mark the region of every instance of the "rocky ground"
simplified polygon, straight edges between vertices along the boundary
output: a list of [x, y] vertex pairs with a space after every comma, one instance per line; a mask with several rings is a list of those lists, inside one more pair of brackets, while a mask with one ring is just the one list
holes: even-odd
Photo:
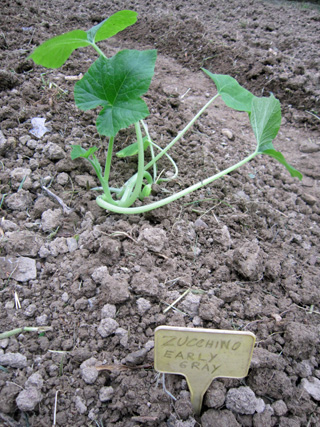
[[[49, 328], [43, 333], [23, 331], [0, 341], [0, 425], [13, 427], [40, 426], [207, 426], [278, 426], [287, 427], [320, 425], [319, 243], [320, 85], [320, 13], [318, 4], [289, 1], [143, 1], [139, 0], [110, 2], [86, 1], [2, 0], [0, 12], [0, 332], [26, 327]], [[74, 29], [87, 29], [124, 7], [139, 12], [138, 23], [100, 46], [110, 55], [123, 48], [158, 48], [157, 71], [145, 99], [152, 114], [147, 120], [152, 138], [164, 146], [216, 91], [199, 68], [204, 67], [215, 73], [230, 74], [257, 96], [273, 93], [282, 102], [283, 122], [275, 145], [304, 176], [300, 183], [270, 158], [260, 157], [221, 180], [168, 206], [142, 215], [120, 216], [103, 211], [95, 202], [97, 181], [88, 164], [69, 159], [72, 144], [87, 146], [104, 144], [95, 128], [96, 113], [76, 110], [73, 99], [73, 77], [85, 72], [95, 55], [89, 49], [78, 50], [60, 70], [49, 70], [33, 64], [26, 56], [47, 38]], [[162, 325], [197, 327], [253, 332], [257, 339], [248, 376], [243, 379], [215, 378], [205, 396], [201, 416], [193, 415], [187, 383], [181, 375], [165, 375], [165, 386], [153, 368], [155, 327]], [[244, 158], [255, 146], [247, 115], [233, 112], [217, 101], [171, 152], [181, 171], [178, 179], [151, 195], [154, 200], [190, 185]], [[115, 184], [136, 167], [135, 161], [120, 160], [111, 174]], [[32, 118], [44, 118], [47, 132], [39, 138], [32, 133]], [[121, 132], [119, 149], [133, 139], [132, 130]], [[173, 310], [164, 310], [189, 289]]]

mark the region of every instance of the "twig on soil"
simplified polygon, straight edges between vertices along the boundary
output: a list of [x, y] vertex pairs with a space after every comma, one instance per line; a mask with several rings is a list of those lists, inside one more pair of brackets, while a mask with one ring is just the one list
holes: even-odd
[[77, 81], [82, 79], [83, 75], [81, 72], [78, 76], [64, 76], [65, 80], [68, 81]]
[[192, 289], [187, 289], [184, 293], [171, 304], [163, 311], [164, 314], [168, 312], [170, 309], [174, 308], [175, 305], [188, 294], [191, 290]]
[[59, 390], [57, 390], [55, 394], [55, 402], [54, 407], [53, 422], [53, 426], [57, 425], [56, 424], [56, 420], [57, 406], [57, 401]]
[[64, 214], [68, 215], [72, 213], [73, 211], [73, 209], [69, 208], [63, 201], [60, 197], [54, 194], [53, 192], [43, 185], [40, 187], [47, 192], [49, 196], [50, 196], [54, 199], [59, 203], [63, 210]]
[[25, 389], [23, 387], [16, 383], [12, 381], [7, 381], [7, 384], [12, 384], [21, 389], [21, 390]]
[[[178, 313], [183, 314], [185, 316], [188, 314], [179, 309], [175, 307], [171, 307], [173, 311], [177, 312]], [[160, 301], [163, 303], [167, 305], [168, 306], [169, 306], [169, 304], [164, 301]], [[168, 307], [166, 307], [168, 308], [170, 307]]]
[[257, 323], [269, 322], [274, 321], [277, 323], [279, 323], [282, 321], [283, 315], [292, 310], [292, 308], [289, 308], [289, 309], [282, 312], [280, 314], [274, 313], [271, 314], [272, 319], [263, 319], [255, 320], [246, 324], [242, 329], [243, 330], [247, 329], [248, 327], [253, 325]]
[[113, 237], [124, 236], [128, 238], [134, 242], [134, 243], [138, 244], [138, 242], [129, 234], [125, 232], [117, 231], [113, 232], [115, 233], [110, 234], [102, 233], [108, 235], [109, 237]]
[[188, 93], [191, 89], [192, 88], [188, 88], [186, 92], [180, 96], [180, 99], [183, 99]]
[[38, 326], [40, 327], [26, 327], [18, 328], [8, 331], [1, 333], [0, 334], [0, 340], [7, 338], [8, 338], [11, 336], [25, 332], [35, 332], [42, 333], [47, 331], [52, 330], [52, 328], [43, 326], [44, 327]]
[[133, 416], [131, 419], [131, 421], [135, 421], [143, 423], [148, 422], [156, 422], [158, 419], [158, 417], [142, 416]]
[[150, 364], [140, 365], [132, 366], [120, 364], [114, 364], [112, 365], [98, 365], [94, 367], [99, 371], [105, 370], [113, 372], [114, 371], [137, 370], [138, 369], [150, 369], [154, 367]]
[[16, 290], [14, 293], [14, 295], [15, 305], [16, 309], [21, 309], [21, 305], [19, 299], [19, 297]]
[[306, 111], [307, 113], [313, 116], [319, 120], [320, 120], [320, 117], [312, 112], [310, 111]]
[[307, 312], [309, 313], [307, 314], [316, 314], [320, 315], [320, 312], [319, 311], [315, 311], [314, 309], [314, 305], [310, 305], [310, 307], [309, 308], [305, 307], [302, 307], [294, 303], [295, 306]]
[[31, 36], [27, 45], [28, 46], [30, 46], [31, 42], [32, 44], [33, 39], [36, 29], [34, 28], [32, 32]]
[[9, 275], [7, 279], [6, 283], [4, 287], [5, 288], [7, 287], [12, 276], [17, 268], [17, 266], [16, 266]]

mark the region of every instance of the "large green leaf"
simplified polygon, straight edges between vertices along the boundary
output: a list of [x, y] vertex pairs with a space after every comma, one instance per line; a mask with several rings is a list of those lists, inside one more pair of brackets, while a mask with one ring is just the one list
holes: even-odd
[[252, 105], [252, 101], [255, 96], [250, 92], [241, 86], [235, 79], [228, 75], [214, 74], [207, 70], [203, 68], [202, 69], [214, 82], [221, 97], [227, 106], [234, 109], [238, 111], [244, 111], [250, 113]]
[[133, 11], [128, 10], [124, 10], [116, 13], [92, 28], [87, 31], [88, 36], [88, 40], [96, 43], [102, 40], [108, 39], [126, 28], [134, 24], [137, 20], [137, 13]]
[[99, 57], [80, 81], [76, 83], [74, 92], [76, 105], [82, 110], [87, 110], [102, 106], [103, 108], [98, 117], [97, 122], [97, 129], [100, 134], [108, 136], [115, 136], [120, 129], [125, 128], [138, 121], [146, 117], [149, 113], [148, 107], [140, 97], [148, 90], [153, 75], [156, 58], [156, 50], [137, 51], [135, 50], [124, 50], [119, 52], [113, 57], [108, 59], [103, 57]]
[[252, 102], [252, 110], [250, 116], [250, 121], [257, 141], [258, 147], [258, 152], [262, 152], [266, 149], [272, 148], [272, 141], [276, 136], [279, 130], [281, 123], [281, 110], [280, 103], [272, 94], [269, 98], [263, 97], [259, 98], [255, 97]]
[[80, 30], [73, 30], [75, 31], [68, 32], [52, 38], [46, 41], [34, 50], [34, 51], [28, 58], [32, 59], [35, 63], [43, 66], [49, 68], [57, 68], [63, 65], [75, 49], [82, 47], [88, 46], [90, 44], [87, 39], [87, 32]]
[[260, 98], [254, 98], [252, 104], [252, 110], [250, 114], [250, 120], [257, 142], [257, 152], [271, 156], [287, 168], [292, 177], [297, 177], [301, 180], [302, 178], [302, 174], [288, 163], [286, 161], [282, 153], [275, 150], [272, 142], [278, 133], [281, 123], [281, 111], [280, 102], [272, 95], [268, 98], [264, 97]]
[[28, 58], [32, 59], [35, 63], [48, 68], [58, 68], [64, 64], [75, 49], [91, 45], [102, 40], [109, 38], [136, 22], [137, 18], [137, 13], [129, 10], [124, 10], [116, 13], [97, 25], [87, 31], [79, 30], [75, 30], [59, 35], [48, 40], [36, 48], [32, 54]]

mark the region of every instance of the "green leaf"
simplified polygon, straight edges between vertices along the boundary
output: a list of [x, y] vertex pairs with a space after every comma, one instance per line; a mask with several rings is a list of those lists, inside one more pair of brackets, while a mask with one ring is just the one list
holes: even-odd
[[74, 160], [78, 158], [87, 158], [87, 159], [98, 150], [98, 148], [94, 146], [95, 147], [92, 147], [87, 150], [78, 145], [74, 145], [72, 148], [71, 155], [71, 159]]
[[266, 149], [273, 148], [272, 143], [278, 132], [281, 124], [281, 110], [280, 103], [272, 94], [269, 98], [263, 97], [259, 98], [255, 97], [252, 102], [252, 110], [250, 116], [250, 120], [258, 145], [258, 152], [262, 152]]
[[[86, 158], [90, 163], [93, 167], [101, 183], [102, 179], [102, 171], [101, 166], [97, 158], [94, 153], [99, 149], [96, 146], [92, 147], [87, 150], [83, 149], [82, 147], [78, 145], [74, 145], [71, 152], [71, 159], [74, 160], [78, 158]], [[92, 158], [89, 157], [91, 156]]]
[[119, 52], [111, 58], [99, 57], [80, 81], [76, 83], [74, 92], [76, 105], [82, 110], [87, 110], [102, 106], [103, 108], [98, 117], [97, 122], [97, 129], [100, 134], [108, 136], [115, 136], [119, 130], [125, 128], [138, 121], [146, 117], [149, 113], [148, 107], [140, 97], [148, 90], [153, 75], [156, 58], [156, 50], [136, 51], [138, 50], [124, 50]]
[[207, 70], [203, 68], [202, 69], [214, 82], [221, 97], [227, 106], [234, 109], [238, 111], [244, 111], [250, 113], [252, 105], [252, 101], [255, 96], [250, 92], [241, 86], [235, 79], [228, 75], [214, 74]]
[[279, 152], [273, 149], [267, 149], [262, 152], [262, 154], [264, 154], [268, 155], [272, 157], [282, 164], [288, 170], [292, 177], [297, 177], [300, 181], [303, 177], [303, 175], [296, 169], [286, 162], [285, 158], [284, 157], [281, 152]]
[[111, 16], [89, 30], [87, 32], [88, 40], [96, 43], [102, 40], [108, 39], [126, 28], [134, 24], [137, 20], [137, 13], [133, 11], [124, 10], [116, 13]]
[[257, 152], [271, 156], [287, 168], [292, 177], [298, 177], [301, 181], [302, 177], [302, 174], [289, 164], [286, 161], [282, 153], [275, 150], [272, 142], [278, 133], [281, 123], [281, 111], [280, 102], [272, 95], [268, 98], [264, 97], [260, 98], [255, 97], [252, 103], [252, 110], [250, 116], [250, 120], [257, 142]]
[[37, 64], [41, 65], [48, 68], [57, 68], [63, 65], [75, 49], [82, 47], [88, 46], [90, 44], [87, 39], [87, 32], [80, 30], [73, 30], [75, 31], [68, 32], [52, 38], [46, 41], [34, 50], [34, 52], [27, 58], [33, 60]]
[[129, 10], [124, 10], [116, 13], [97, 25], [87, 31], [79, 30], [75, 30], [59, 35], [48, 40], [35, 49], [33, 53], [27, 58], [32, 60], [37, 64], [41, 65], [48, 68], [57, 68], [63, 65], [67, 60], [75, 49], [91, 45], [102, 40], [109, 38], [136, 22], [137, 18], [137, 13]]
[[[129, 145], [123, 149], [117, 152], [116, 155], [117, 157], [121, 158], [133, 156], [138, 154], [138, 142], [136, 142]], [[150, 144], [147, 136], [146, 135], [143, 139], [143, 145], [145, 151]]]

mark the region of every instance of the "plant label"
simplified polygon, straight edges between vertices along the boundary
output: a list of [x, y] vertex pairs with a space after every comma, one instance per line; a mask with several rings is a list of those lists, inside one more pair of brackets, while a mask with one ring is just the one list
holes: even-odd
[[211, 383], [213, 379], [220, 377], [233, 378], [244, 378], [248, 373], [255, 341], [254, 333], [246, 332], [206, 329], [202, 328], [190, 328], [166, 326], [159, 326], [155, 331], [154, 367], [159, 372], [183, 375], [187, 381], [191, 395], [191, 401], [193, 409], [196, 414], [200, 413], [204, 394]]

